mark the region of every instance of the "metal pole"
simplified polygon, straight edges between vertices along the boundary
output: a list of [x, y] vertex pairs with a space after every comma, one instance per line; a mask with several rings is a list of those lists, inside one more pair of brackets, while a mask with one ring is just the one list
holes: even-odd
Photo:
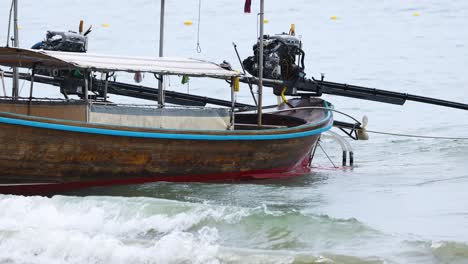
[[86, 68], [84, 71], [84, 95], [86, 116], [85, 117], [85, 122], [89, 122], [90, 118], [90, 104], [88, 98], [89, 100], [88, 90], [90, 87], [89, 79], [90, 73]]
[[108, 88], [109, 73], [106, 73], [105, 78], [106, 78], [105, 82], [104, 91], [103, 96], [104, 94], [104, 102], [108, 101], [107, 100]]
[[259, 127], [262, 126], [262, 101], [263, 79], [263, 60], [264, 62], [263, 53], [264, 48], [263, 46], [264, 24], [264, 0], [261, 0], [260, 5], [260, 29], [259, 50], [259, 63], [258, 67], [259, 71], [258, 75], [259, 79], [258, 84], [258, 103], [257, 107], [258, 111], [258, 118], [257, 123]]
[[89, 72], [88, 70], [84, 70], [84, 83], [85, 85], [83, 93], [84, 95], [84, 99], [87, 103], [88, 101], [88, 90], [90, 85], [89, 84]]
[[[247, 73], [240, 57], [239, 53], [237, 49], [237, 45], [233, 42], [233, 45], [238, 58], [240, 64], [245, 75], [247, 74]], [[257, 105], [257, 101], [254, 94], [252, 84], [249, 79], [248, 82], [248, 83], [253, 100], [255, 104], [256, 105]]]
[[[13, 0], [14, 2], [14, 39], [13, 46], [17, 48], [19, 47], [19, 43], [18, 24], [18, 0]], [[13, 71], [13, 89], [12, 94], [13, 98], [18, 98], [19, 94], [19, 75], [18, 68], [14, 66]]]
[[230, 130], [235, 130], [235, 106], [236, 102], [235, 97], [235, 91], [234, 86], [235, 81], [234, 78], [231, 78], [231, 125]]
[[[165, 5], [165, 0], [161, 0], [160, 21], [160, 25], [159, 46], [159, 57], [163, 57], [164, 55], [164, 25]], [[164, 107], [165, 102], [164, 101], [164, 94], [163, 79], [163, 75], [159, 75], [158, 86], [158, 102], [160, 107]]]
[[35, 71], [35, 66], [32, 67], [32, 72], [30, 82], [30, 92], [28, 106], [28, 115], [31, 115], [31, 107], [33, 95], [34, 80], [36, 69]]

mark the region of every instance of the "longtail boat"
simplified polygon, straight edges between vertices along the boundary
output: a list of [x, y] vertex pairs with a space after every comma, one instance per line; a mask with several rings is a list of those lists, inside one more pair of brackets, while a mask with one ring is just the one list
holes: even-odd
[[[306, 78], [304, 53], [301, 40], [295, 36], [295, 25], [286, 33], [270, 36], [263, 33], [264, 0], [260, 1], [259, 25], [260, 36], [253, 48], [255, 54], [242, 61], [236, 49], [243, 73], [232, 70], [229, 63], [218, 64], [194, 59], [163, 57], [165, 0], [161, 0], [160, 47], [159, 58], [113, 56], [87, 53], [87, 37], [92, 28], [85, 31], [81, 22], [78, 32], [47, 31], [46, 39], [28, 49], [18, 48], [17, 1], [14, 1], [14, 47], [0, 47], [0, 66], [11, 67], [13, 72], [0, 71], [0, 77], [4, 95], [0, 100], [0, 193], [21, 194], [51, 194], [84, 187], [142, 183], [158, 181], [189, 182], [224, 181], [280, 178], [304, 175], [310, 172], [312, 160], [321, 135], [336, 126], [354, 140], [367, 139], [365, 125], [355, 119], [351, 122], [335, 121], [332, 113], [337, 112], [331, 103], [320, 99], [323, 94], [327, 94], [400, 105], [409, 100], [459, 109], [468, 110], [467, 104], [408, 94], [325, 81], [323, 74], [320, 79]], [[213, 78], [228, 82], [231, 95], [230, 100], [211, 98], [165, 90], [163, 76], [182, 76], [183, 81], [190, 77]], [[115, 81], [115, 72], [130, 72], [138, 83], [142, 73], [153, 74], [158, 81], [158, 88], [148, 87]], [[35, 82], [59, 87], [64, 98], [37, 98], [33, 96]], [[147, 105], [125, 105], [108, 101], [108, 94], [151, 100], [159, 103]], [[248, 83], [255, 105], [237, 102], [236, 94], [241, 83]], [[262, 106], [263, 87], [270, 87], [280, 100], [276, 106]], [[30, 81], [29, 97], [19, 97], [19, 79]], [[3, 77], [11, 77], [13, 81], [11, 97], [7, 95]], [[20, 73], [18, 68], [30, 68], [31, 74]], [[245, 12], [250, 12], [251, 1], [245, 3]], [[346, 165], [346, 151], [343, 151], [343, 165]], [[255, 84], [258, 88], [257, 97], [252, 90]], [[350, 165], [354, 162], [350, 151]]]
[[[3, 98], [0, 102], [0, 143], [3, 147], [0, 153], [0, 192], [28, 194], [59, 192], [81, 187], [138, 183], [157, 181], [217, 181], [288, 177], [308, 173], [314, 150], [321, 133], [330, 129], [333, 124], [333, 118], [327, 102], [317, 98], [295, 99], [278, 107], [283, 109], [295, 106], [312, 108], [292, 112], [264, 113], [261, 127], [257, 123], [257, 113], [236, 113], [233, 108], [169, 107], [127, 106], [87, 99], [79, 100], [46, 100], [32, 98]], [[0, 65], [31, 68], [35, 71], [28, 77], [34, 82], [34, 72], [96, 72], [105, 73], [121, 71], [171, 75], [185, 75], [230, 80], [239, 76], [237, 72], [224, 69], [215, 64], [197, 60], [173, 58], [134, 58], [11, 48], [0, 48]], [[93, 91], [91, 74], [87, 74], [83, 89]]]

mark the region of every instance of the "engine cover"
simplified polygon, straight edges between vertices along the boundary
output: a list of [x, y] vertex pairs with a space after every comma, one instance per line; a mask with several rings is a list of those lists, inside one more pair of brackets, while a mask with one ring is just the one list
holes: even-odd
[[40, 49], [56, 51], [75, 52], [87, 52], [87, 37], [72, 31], [65, 32], [63, 31], [47, 31], [46, 36], [46, 40], [38, 43], [33, 46], [32, 49]]
[[[301, 48], [301, 41], [296, 37], [285, 33], [272, 36], [264, 36], [263, 40], [264, 50], [263, 54], [264, 60], [264, 65], [263, 76], [268, 79], [285, 80], [294, 80], [301, 76], [304, 71], [304, 53]], [[258, 77], [258, 69], [259, 47], [257, 42], [253, 47], [254, 56], [249, 57], [242, 62], [246, 70], [251, 74]], [[300, 66], [296, 63], [296, 59], [301, 61], [302, 65]]]

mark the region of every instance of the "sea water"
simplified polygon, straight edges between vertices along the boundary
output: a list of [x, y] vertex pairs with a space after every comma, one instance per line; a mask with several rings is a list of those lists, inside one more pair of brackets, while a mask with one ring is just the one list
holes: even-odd
[[[285, 180], [216, 184], [157, 183], [83, 190], [49, 198], [0, 195], [0, 263], [468, 263], [468, 141], [409, 138], [370, 134], [370, 141], [351, 141], [355, 154], [355, 167], [351, 169], [334, 169], [322, 151], [318, 150], [313, 165], [317, 167], [309, 176]], [[317, 78], [324, 72], [326, 80], [423, 95], [468, 103], [467, 91], [468, 31], [468, 1], [281, 1], [266, 2], [266, 34], [287, 32], [291, 23], [295, 23], [306, 53], [306, 73]], [[77, 30], [79, 19], [85, 19], [85, 25], [94, 24], [90, 35], [89, 52], [156, 57], [158, 48], [159, 2], [146, 0], [124, 1], [55, 1], [38, 1], [20, 1], [19, 21], [21, 47], [28, 47], [43, 39], [45, 31], [51, 29]], [[230, 61], [234, 68], [240, 69], [231, 42], [236, 42], [242, 57], [250, 56], [257, 32], [258, 1], [253, 1], [252, 14], [243, 14], [243, 1], [212, 0], [202, 1], [200, 25], [198, 19], [198, 0], [167, 1], [165, 55], [200, 58], [216, 62]], [[360, 119], [364, 114], [370, 118], [368, 129], [406, 134], [457, 137], [468, 137], [468, 115], [464, 111], [408, 102], [403, 107], [332, 96], [325, 96], [336, 108]], [[180, 84], [180, 77], [171, 77], [167, 82], [167, 89], [229, 99], [229, 88], [223, 82], [191, 78], [189, 86]], [[0, 45], [6, 44], [7, 20], [10, 2], [0, 1]], [[326, 139], [322, 144], [334, 163], [340, 165], [341, 149]], [[56, 88], [36, 85], [35, 96], [59, 96]], [[247, 86], [242, 88], [238, 99], [243, 102], [252, 103]], [[156, 87], [156, 82], [151, 75], [146, 75], [142, 84]], [[133, 103], [139, 100], [112, 96], [111, 101]], [[132, 81], [132, 75], [118, 74], [117, 81]], [[21, 95], [29, 95], [28, 85], [21, 82]], [[266, 104], [275, 103], [277, 99], [270, 94], [265, 98]], [[199, 23], [201, 53], [196, 52]], [[348, 121], [345, 117], [335, 114], [337, 120]], [[183, 25], [190, 20], [193, 26]]]

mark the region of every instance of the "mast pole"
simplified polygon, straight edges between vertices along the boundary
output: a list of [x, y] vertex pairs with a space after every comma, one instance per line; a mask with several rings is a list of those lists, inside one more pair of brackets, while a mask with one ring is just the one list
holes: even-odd
[[[160, 17], [160, 24], [159, 45], [159, 57], [163, 57], [164, 55], [164, 25], [165, 5], [165, 0], [161, 0]], [[159, 75], [158, 86], [158, 101], [159, 107], [164, 107], [165, 102], [164, 101], [164, 93], [163, 78], [163, 74]]]
[[[13, 0], [14, 2], [14, 25], [13, 23], [14, 29], [14, 37], [13, 46], [17, 48], [19, 47], [19, 43], [18, 24], [18, 0]], [[14, 66], [13, 71], [13, 84], [12, 97], [16, 99], [19, 95], [19, 75], [18, 68]]]
[[260, 27], [259, 50], [259, 56], [258, 75], [259, 79], [258, 84], [258, 100], [257, 111], [258, 117], [257, 124], [259, 127], [262, 126], [262, 101], [263, 79], [263, 60], [264, 62], [263, 53], [264, 49], [263, 45], [264, 25], [264, 0], [261, 0], [260, 3], [260, 24], [259, 22]]

